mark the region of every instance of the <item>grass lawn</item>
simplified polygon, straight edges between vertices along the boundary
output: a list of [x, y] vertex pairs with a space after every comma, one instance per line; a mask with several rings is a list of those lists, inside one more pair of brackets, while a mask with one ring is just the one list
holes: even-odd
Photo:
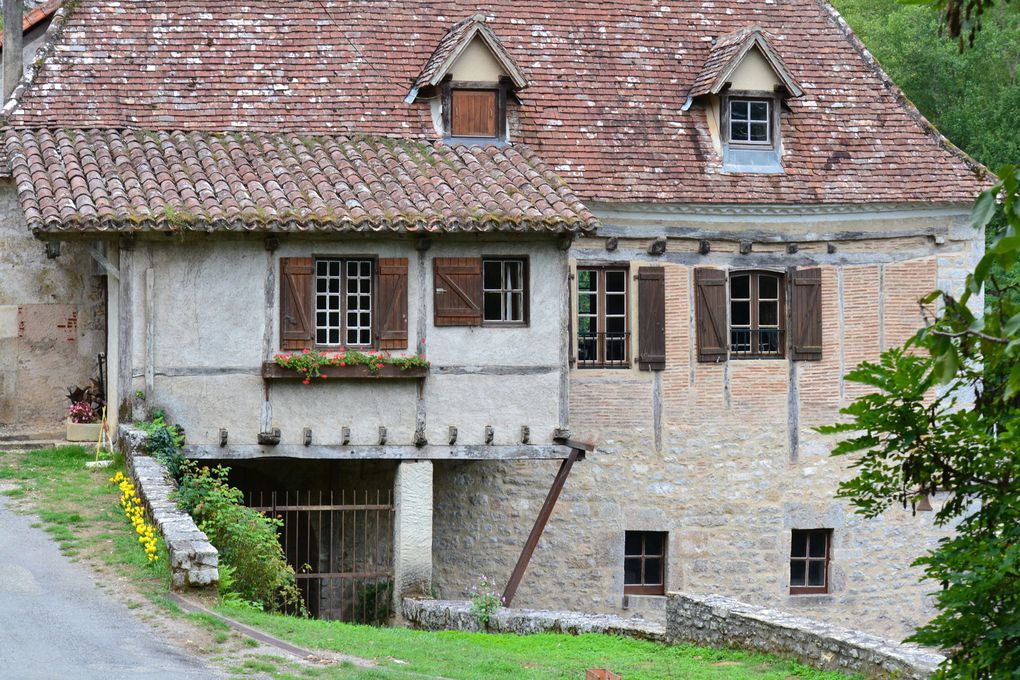
[[22, 453], [0, 453], [0, 484], [14, 487], [5, 491], [15, 509], [32, 511], [40, 517], [39, 525], [51, 534], [67, 557], [86, 560], [96, 572], [100, 586], [126, 593], [131, 607], [144, 618], [154, 618], [176, 638], [188, 639], [192, 650], [242, 678], [338, 678], [364, 680], [435, 677], [463, 680], [511, 678], [581, 680], [587, 668], [608, 667], [626, 680], [648, 679], [779, 680], [802, 678], [814, 680], [847, 680], [845, 675], [816, 671], [787, 660], [729, 650], [665, 645], [599, 635], [574, 636], [555, 634], [522, 636], [448, 632], [433, 633], [394, 628], [377, 628], [272, 615], [235, 605], [218, 604], [219, 612], [306, 648], [335, 652], [373, 661], [377, 666], [365, 669], [347, 662], [325, 666], [295, 661], [261, 653], [253, 641], [241, 639], [216, 620], [200, 615], [185, 615], [165, 596], [169, 585], [166, 554], [161, 545], [160, 561], [150, 564], [120, 508], [117, 489], [108, 480], [120, 467], [88, 471], [83, 464], [93, 457], [80, 446]]

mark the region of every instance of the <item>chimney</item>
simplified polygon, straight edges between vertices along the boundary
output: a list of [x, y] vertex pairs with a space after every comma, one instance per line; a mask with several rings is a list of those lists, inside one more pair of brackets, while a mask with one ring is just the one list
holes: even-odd
[[3, 10], [3, 71], [2, 75], [3, 95], [3, 100], [5, 103], [23, 76], [23, 22], [24, 0], [2, 0]]

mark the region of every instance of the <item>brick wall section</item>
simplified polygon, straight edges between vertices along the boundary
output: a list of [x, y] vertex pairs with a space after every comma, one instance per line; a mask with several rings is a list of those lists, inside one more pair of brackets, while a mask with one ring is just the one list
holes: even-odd
[[816, 668], [863, 674], [869, 677], [920, 680], [928, 678], [942, 660], [941, 656], [875, 636], [809, 619], [750, 605], [718, 595], [703, 596], [684, 593], [670, 593], [668, 597], [666, 635], [670, 642], [686, 642], [717, 647], [731, 647], [795, 657], [802, 662]]
[[[884, 307], [884, 339], [886, 348], [902, 345], [922, 327], [925, 320], [919, 305], [920, 299], [936, 288], [936, 265], [933, 257], [904, 263], [891, 263], [884, 266], [884, 288], [886, 292]], [[929, 309], [929, 320], [933, 312]]]
[[840, 303], [837, 267], [827, 266], [821, 268], [822, 272], [823, 353], [821, 361], [797, 363], [797, 374], [800, 409], [800, 427], [807, 428], [831, 422], [834, 415], [840, 406], [841, 372], [842, 358], [845, 348], [840, 330], [842, 305]]
[[[844, 361], [847, 372], [864, 360], [873, 361], [878, 359], [882, 341], [882, 327], [880, 322], [883, 299], [880, 293], [881, 281], [881, 271], [878, 266], [845, 267], [843, 271], [844, 346]], [[844, 382], [844, 396], [847, 401], [870, 392], [871, 388], [850, 382]]]

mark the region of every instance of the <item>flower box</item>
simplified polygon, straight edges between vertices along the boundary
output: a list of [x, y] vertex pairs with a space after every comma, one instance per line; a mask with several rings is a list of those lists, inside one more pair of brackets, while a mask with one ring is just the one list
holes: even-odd
[[[403, 369], [396, 365], [386, 364], [373, 373], [367, 365], [330, 366], [321, 366], [320, 371], [325, 380], [321, 377], [312, 378], [311, 383], [335, 380], [366, 379], [370, 380], [385, 379], [424, 379], [428, 374], [429, 369], [425, 366], [417, 366]], [[304, 375], [294, 370], [280, 366], [274, 362], [264, 362], [262, 366], [262, 377], [267, 380], [304, 380]]]
[[66, 421], [66, 440], [72, 442], [90, 442], [94, 443], [98, 441], [102, 424], [98, 422], [94, 423], [75, 423], [70, 421]]

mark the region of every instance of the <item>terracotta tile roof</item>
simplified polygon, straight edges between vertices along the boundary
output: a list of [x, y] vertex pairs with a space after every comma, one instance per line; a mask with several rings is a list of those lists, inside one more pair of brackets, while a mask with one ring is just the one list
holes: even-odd
[[787, 85], [787, 90], [791, 96], [801, 96], [802, 92], [799, 84], [790, 72], [774, 44], [775, 39], [758, 26], [744, 28], [718, 39], [712, 47], [706, 60], [690, 89], [689, 96], [694, 97], [720, 92], [723, 84], [722, 80], [732, 68], [736, 66], [743, 55], [756, 44], [777, 74]]
[[[584, 200], [614, 202], [821, 204], [969, 202], [981, 187], [973, 163], [936, 133], [889, 81], [824, 0], [694, 0], [562, 1], [360, 0], [133, 0], [129, 9], [122, 0], [79, 0], [31, 85], [21, 92], [8, 117], [13, 126], [87, 127], [204, 130], [247, 130], [381, 134], [422, 139], [435, 135], [429, 102], [404, 103], [405, 96], [452, 25], [478, 11], [528, 75], [529, 87], [522, 106], [512, 105], [511, 139], [529, 144]], [[735, 175], [722, 173], [722, 160], [710, 136], [705, 105], [681, 109], [717, 38], [752, 25], [763, 27], [805, 95], [791, 100], [782, 120], [784, 174]]]
[[222, 133], [79, 129], [8, 130], [4, 138], [21, 205], [30, 228], [36, 231], [248, 230], [253, 231], [377, 231], [422, 232], [497, 231], [552, 233], [586, 231], [596, 227], [596, 220], [562, 182], [526, 147], [471, 147], [363, 136], [308, 136], [247, 132]]
[[[33, 7], [26, 7], [23, 17], [23, 31], [26, 32], [37, 26], [45, 20], [52, 16], [61, 5], [64, 0], [50, 0]], [[0, 32], [0, 49], [3, 45], [3, 36]]]

